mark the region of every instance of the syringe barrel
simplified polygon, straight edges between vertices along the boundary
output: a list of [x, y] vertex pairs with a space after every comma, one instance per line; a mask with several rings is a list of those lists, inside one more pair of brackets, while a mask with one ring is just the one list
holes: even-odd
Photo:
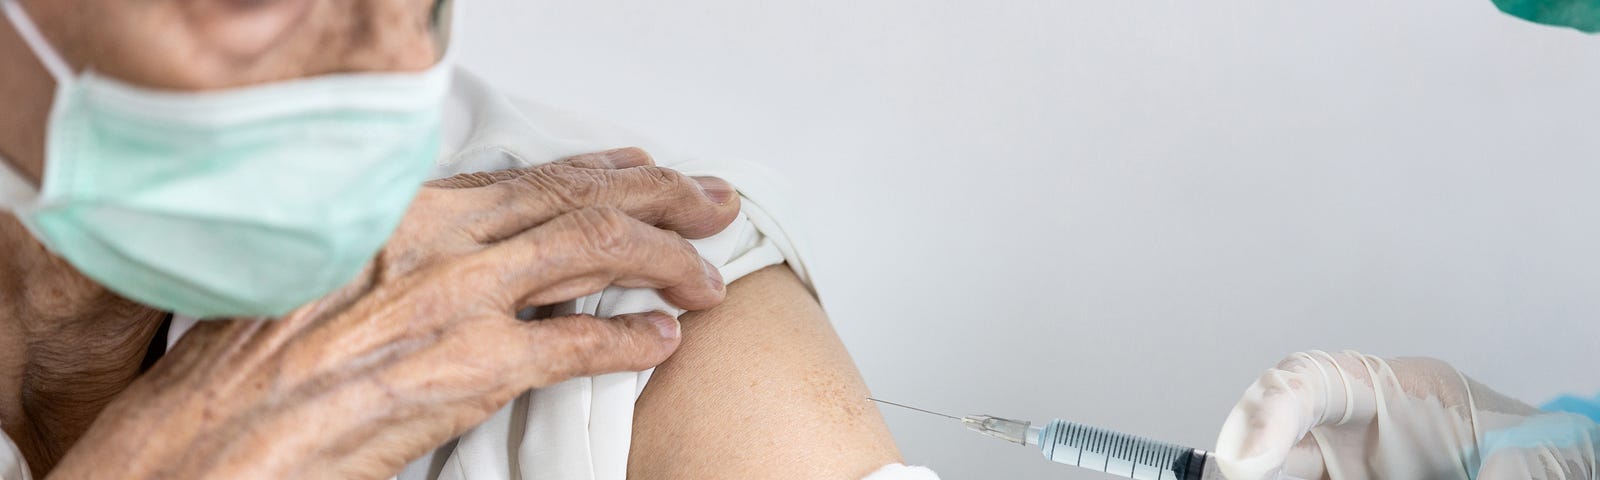
[[1054, 420], [1040, 431], [1038, 443], [1044, 455], [1050, 460], [1123, 477], [1144, 480], [1200, 480], [1206, 468], [1207, 455], [1204, 451], [1061, 420]]

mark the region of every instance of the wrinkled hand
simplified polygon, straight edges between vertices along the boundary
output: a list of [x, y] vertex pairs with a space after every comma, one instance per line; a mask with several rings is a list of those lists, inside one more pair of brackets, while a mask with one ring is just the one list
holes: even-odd
[[[443, 259], [473, 254], [548, 222], [558, 222], [531, 252], [572, 258], [550, 258], [566, 267], [587, 268], [586, 262], [607, 262], [608, 271], [633, 268], [632, 263], [662, 252], [661, 248], [686, 246], [681, 238], [697, 239], [714, 235], [726, 227], [739, 212], [739, 199], [731, 185], [714, 177], [691, 178], [666, 168], [655, 167], [648, 153], [634, 147], [577, 156], [532, 168], [463, 174], [427, 183], [390, 240], [358, 280], [314, 304], [320, 310], [344, 308], [345, 303], [366, 293], [372, 286]], [[560, 297], [557, 301], [532, 302], [528, 305], [542, 305], [575, 298], [607, 286], [602, 277], [573, 278], [559, 290], [543, 290], [541, 298]], [[667, 300], [687, 310], [705, 309], [720, 300], [720, 290], [712, 304], [706, 304], [708, 291], [691, 284], [686, 289], [670, 288], [662, 291]], [[715, 265], [706, 264], [706, 273], [720, 281]], [[617, 216], [617, 226], [594, 221]]]
[[738, 203], [731, 187], [717, 179], [692, 179], [652, 165], [643, 151], [625, 148], [528, 169], [461, 176], [433, 183], [422, 191], [399, 230], [359, 282], [277, 320], [208, 321], [196, 326], [161, 361], [109, 405], [51, 475], [66, 478], [387, 478], [408, 462], [487, 418], [520, 392], [578, 376], [649, 368], [664, 360], [679, 342], [677, 320], [660, 312], [601, 319], [581, 315], [520, 322], [513, 313], [527, 307], [567, 301], [612, 285], [660, 289], [666, 299], [685, 309], [704, 309], [721, 302], [725, 291], [720, 277], [682, 237], [705, 237], [723, 229], [737, 215]]
[[1444, 362], [1425, 358], [1384, 359], [1352, 352], [1333, 354], [1317, 351], [1293, 354], [1252, 384], [1227, 419], [1218, 438], [1217, 455], [1222, 472], [1231, 480], [1291, 478], [1366, 479], [1481, 479], [1485, 480], [1593, 478], [1600, 444], [1600, 427], [1583, 416], [1543, 412], [1472, 381]]

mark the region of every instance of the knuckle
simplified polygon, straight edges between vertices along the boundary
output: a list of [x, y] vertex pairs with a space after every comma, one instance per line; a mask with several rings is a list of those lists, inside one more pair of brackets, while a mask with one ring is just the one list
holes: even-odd
[[596, 320], [584, 318], [570, 318], [546, 332], [547, 335], [552, 335], [559, 339], [551, 347], [547, 353], [551, 370], [557, 374], [568, 378], [586, 373], [595, 367], [598, 361], [602, 359], [610, 342], [603, 329], [592, 325]]
[[669, 227], [682, 227], [684, 217], [696, 215], [698, 210], [693, 208], [702, 196], [698, 184], [690, 177], [671, 169], [659, 167], [640, 167], [630, 172], [636, 189], [629, 193], [631, 209], [642, 219], [649, 223], [662, 224]]
[[614, 257], [624, 256], [634, 244], [632, 237], [634, 232], [631, 218], [619, 209], [607, 206], [583, 208], [570, 216], [576, 224], [575, 229], [582, 239], [584, 245], [592, 252], [603, 256]]
[[460, 238], [467, 239], [475, 245], [464, 246], [461, 250], [469, 250], [475, 247], [479, 247], [502, 240], [504, 235], [503, 228], [497, 224], [492, 212], [481, 212], [464, 219], [460, 222], [449, 227], [451, 235]]
[[550, 164], [554, 166], [571, 166], [580, 167], [589, 165], [606, 164], [604, 152], [589, 152], [569, 156]]
[[[412, 291], [416, 294], [422, 295], [423, 301], [416, 302], [418, 308], [426, 310], [424, 318], [456, 318], [480, 313], [476, 308], [490, 308], [506, 303], [506, 272], [503, 259], [480, 252], [469, 254], [429, 269], [423, 276], [411, 281], [418, 284]], [[437, 281], [440, 279], [450, 279], [450, 281]]]
[[610, 178], [596, 171], [552, 165], [537, 169], [522, 177], [529, 190], [522, 193], [538, 198], [545, 198], [552, 204], [558, 205], [566, 209], [573, 209], [596, 204], [609, 186]]
[[1291, 371], [1299, 368], [1305, 365], [1305, 360], [1304, 353], [1296, 353], [1287, 356], [1277, 362], [1273, 368], [1279, 370]]
[[677, 171], [668, 168], [651, 166], [653, 167], [641, 167], [639, 170], [647, 183], [652, 187], [663, 190], [682, 190], [686, 188], [691, 190], [695, 189], [694, 182], [687, 176]]
[[680, 237], [673, 236], [670, 245], [673, 250], [673, 254], [677, 255], [682, 263], [685, 269], [690, 271], [697, 275], [703, 272], [706, 267], [707, 262], [700, 254], [690, 242]]

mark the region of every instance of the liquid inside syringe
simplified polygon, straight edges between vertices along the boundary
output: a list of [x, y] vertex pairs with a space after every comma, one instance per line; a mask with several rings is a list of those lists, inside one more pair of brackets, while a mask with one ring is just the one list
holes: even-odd
[[982, 415], [953, 416], [868, 397], [872, 401], [952, 419], [959, 421], [970, 430], [1013, 443], [1038, 447], [1045, 457], [1053, 461], [1122, 477], [1143, 480], [1223, 480], [1210, 452], [1057, 419], [1042, 427], [1034, 426], [1029, 422]]

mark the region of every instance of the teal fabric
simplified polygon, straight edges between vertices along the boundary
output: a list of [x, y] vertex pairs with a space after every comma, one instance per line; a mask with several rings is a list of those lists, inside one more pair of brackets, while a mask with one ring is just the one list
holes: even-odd
[[1600, 393], [1594, 397], [1589, 398], [1567, 395], [1559, 397], [1545, 404], [1541, 408], [1546, 411], [1571, 413], [1585, 416], [1600, 423]]
[[1600, 32], [1600, 0], [1494, 0], [1495, 5], [1503, 12], [1523, 19], [1542, 24], [1571, 28], [1588, 33]]

